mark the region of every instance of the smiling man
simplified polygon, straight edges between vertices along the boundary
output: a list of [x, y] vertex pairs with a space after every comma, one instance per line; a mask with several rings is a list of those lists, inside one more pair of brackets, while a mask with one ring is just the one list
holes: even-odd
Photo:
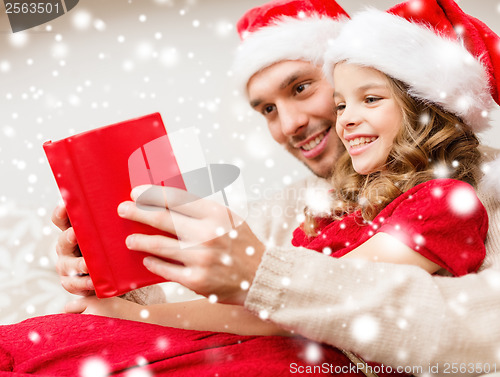
[[326, 177], [330, 175], [337, 159], [345, 150], [335, 133], [333, 91], [332, 86], [325, 80], [320, 68], [305, 61], [282, 61], [264, 69], [250, 78], [247, 89], [250, 104], [252, 108], [264, 116], [273, 139], [320, 177]]
[[250, 10], [238, 21], [237, 28], [242, 41], [237, 51], [234, 66], [235, 75], [248, 98], [251, 107], [264, 116], [273, 139], [320, 177], [329, 176], [336, 161], [344, 149], [335, 132], [333, 89], [323, 75], [321, 67], [324, 53], [327, 47], [339, 32], [348, 15], [335, 1], [300, 1], [281, 0], [271, 2]]

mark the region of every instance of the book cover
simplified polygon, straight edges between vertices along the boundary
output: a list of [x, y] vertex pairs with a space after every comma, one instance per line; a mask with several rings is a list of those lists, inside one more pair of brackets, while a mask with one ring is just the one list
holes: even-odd
[[45, 142], [43, 147], [65, 204], [83, 256], [85, 260], [98, 297], [102, 298], [120, 295], [131, 290], [165, 281], [145, 268], [142, 261], [147, 254], [126, 249], [125, 238], [132, 233], [155, 234], [167, 234], [146, 225], [120, 218], [117, 213], [118, 204], [130, 198], [130, 192], [133, 187], [145, 184], [153, 184], [162, 185], [167, 179], [170, 186], [186, 189], [159, 112], [149, 115], [85, 132], [54, 142]]

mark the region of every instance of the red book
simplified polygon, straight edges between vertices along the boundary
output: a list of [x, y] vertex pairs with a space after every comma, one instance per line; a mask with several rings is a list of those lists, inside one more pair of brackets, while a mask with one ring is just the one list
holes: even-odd
[[143, 259], [148, 254], [127, 249], [124, 241], [129, 234], [136, 233], [169, 235], [149, 226], [120, 218], [117, 213], [117, 206], [122, 202], [130, 199], [130, 192], [133, 187], [144, 184], [162, 184], [167, 179], [170, 186], [186, 189], [159, 113], [145, 116], [89, 131], [54, 142], [46, 142], [43, 146], [63, 199], [81, 251], [86, 263], [98, 297], [112, 297], [126, 293], [131, 290], [165, 281], [164, 279], [148, 271], [143, 265]]

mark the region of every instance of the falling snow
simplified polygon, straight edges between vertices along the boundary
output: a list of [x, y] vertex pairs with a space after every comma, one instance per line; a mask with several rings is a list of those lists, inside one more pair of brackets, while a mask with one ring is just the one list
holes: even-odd
[[377, 319], [369, 315], [362, 315], [355, 318], [351, 326], [352, 334], [355, 339], [361, 343], [366, 343], [374, 341], [378, 337], [379, 333], [379, 323]]
[[105, 360], [99, 357], [88, 357], [82, 364], [80, 368], [80, 377], [107, 377], [110, 369], [108, 365]]
[[240, 283], [240, 288], [244, 291], [248, 290], [250, 286], [250, 283], [248, 281], [244, 280]]
[[331, 186], [324, 184], [326, 185], [321, 186], [313, 187], [308, 188], [305, 194], [305, 202], [309, 212], [317, 216], [327, 215], [331, 213], [332, 203], [332, 199], [330, 193]]
[[451, 208], [454, 213], [461, 216], [468, 215], [475, 211], [477, 207], [478, 203], [477, 198], [473, 190], [468, 188], [458, 188], [453, 191], [450, 196], [449, 203]]
[[264, 309], [259, 311], [259, 318], [261, 318], [263, 320], [267, 320], [269, 317], [269, 312], [266, 310]]
[[305, 354], [307, 362], [313, 364], [317, 363], [321, 360], [322, 356], [322, 351], [320, 346], [316, 343], [310, 343], [306, 346], [306, 350]]
[[39, 342], [41, 337], [40, 336], [36, 331], [32, 331], [28, 334], [28, 338], [34, 343], [38, 343]]

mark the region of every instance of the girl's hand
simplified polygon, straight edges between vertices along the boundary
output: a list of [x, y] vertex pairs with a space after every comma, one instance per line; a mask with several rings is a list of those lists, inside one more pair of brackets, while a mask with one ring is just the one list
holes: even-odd
[[73, 313], [90, 314], [115, 318], [133, 320], [141, 320], [141, 310], [145, 310], [140, 305], [117, 297], [102, 299], [100, 299], [95, 296], [89, 296], [67, 303], [65, 307], [65, 313]]

